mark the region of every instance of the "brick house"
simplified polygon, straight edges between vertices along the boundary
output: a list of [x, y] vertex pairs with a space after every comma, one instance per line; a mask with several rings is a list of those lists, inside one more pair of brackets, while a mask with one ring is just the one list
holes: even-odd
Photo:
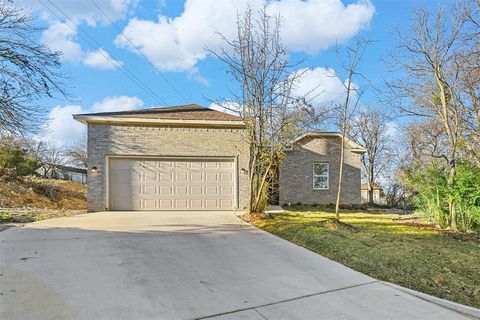
[[[285, 158], [279, 171], [279, 204], [314, 204], [327, 205], [335, 203], [338, 186], [338, 180], [340, 164], [341, 137], [339, 133], [314, 131], [305, 133], [297, 138], [286, 152]], [[342, 204], [360, 204], [361, 198], [360, 192], [361, 178], [361, 159], [366, 149], [347, 138], [344, 157], [344, 171], [342, 186]]]
[[[250, 193], [248, 174], [249, 160], [249, 148], [245, 123], [237, 116], [224, 113], [196, 105], [187, 105], [174, 107], [155, 108], [132, 111], [73, 115], [75, 119], [87, 125], [88, 137], [88, 211], [121, 210], [233, 210], [244, 211], [248, 209]], [[280, 172], [280, 198], [281, 202], [330, 203], [335, 190], [334, 185], [339, 154], [333, 146], [338, 137], [332, 134], [322, 135], [304, 135], [295, 141], [285, 160]], [[350, 203], [360, 203], [360, 161], [361, 147], [349, 143], [346, 159], [346, 200]], [[325, 190], [325, 176], [328, 182]], [[305, 194], [299, 196], [299, 189]]]

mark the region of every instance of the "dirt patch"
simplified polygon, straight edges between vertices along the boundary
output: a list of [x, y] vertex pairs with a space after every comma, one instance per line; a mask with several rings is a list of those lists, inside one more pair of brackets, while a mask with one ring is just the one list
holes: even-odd
[[256, 222], [256, 221], [268, 219], [273, 219], [273, 216], [267, 213], [262, 212], [258, 212], [256, 213], [247, 213], [240, 216], [241, 219], [247, 222], [252, 223]]
[[335, 218], [332, 218], [325, 220], [318, 223], [319, 226], [326, 229], [331, 230], [339, 230], [348, 232], [352, 233], [356, 233], [359, 232], [358, 228], [343, 222]]
[[27, 177], [4, 174], [0, 176], [0, 208], [34, 208], [49, 209], [82, 210], [86, 209], [86, 185], [64, 180], [44, 179], [32, 176]]
[[69, 210], [61, 209], [63, 210], [47, 209], [37, 209], [31, 208], [27, 209], [23, 208], [0, 208], [0, 225], [3, 224], [3, 225], [20, 226], [27, 223], [54, 218], [65, 217], [86, 213], [86, 210]]
[[469, 242], [477, 244], [480, 244], [480, 234], [469, 232], [471, 233], [464, 233], [448, 230], [446, 230], [441, 232], [444, 236], [448, 236], [457, 240], [465, 242]]

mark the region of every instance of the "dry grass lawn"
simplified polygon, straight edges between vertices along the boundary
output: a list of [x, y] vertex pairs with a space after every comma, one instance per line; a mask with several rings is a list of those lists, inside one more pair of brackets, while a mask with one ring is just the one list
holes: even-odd
[[445, 299], [480, 308], [480, 236], [475, 234], [464, 234], [442, 231], [414, 216], [402, 216], [394, 214], [375, 214], [359, 212], [350, 212], [341, 214], [341, 224], [337, 223], [333, 220], [334, 214], [311, 207], [292, 207], [289, 211], [272, 215], [272, 219], [260, 219], [253, 223], [259, 227], [276, 235], [380, 280], [391, 282]]
[[8, 175], [4, 175], [0, 177], [0, 223], [26, 223], [35, 221], [84, 213], [86, 209], [86, 185], [81, 184], [69, 181], [60, 180], [44, 179], [30, 176], [26, 177], [20, 177]]

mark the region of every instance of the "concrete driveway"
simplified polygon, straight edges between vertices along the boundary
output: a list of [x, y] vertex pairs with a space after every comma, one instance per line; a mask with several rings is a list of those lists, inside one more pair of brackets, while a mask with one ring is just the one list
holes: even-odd
[[140, 319], [233, 319], [276, 319], [472, 319], [455, 311], [424, 300], [389, 286], [307, 250], [271, 235], [242, 222], [231, 212], [186, 213], [146, 212], [106, 212], [49, 220], [0, 232], [0, 319]]

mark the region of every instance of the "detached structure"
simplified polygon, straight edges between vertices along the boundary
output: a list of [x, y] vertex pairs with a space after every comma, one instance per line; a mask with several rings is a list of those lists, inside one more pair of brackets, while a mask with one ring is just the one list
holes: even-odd
[[[373, 190], [373, 202], [374, 204], [383, 205], [387, 204], [386, 198], [382, 188], [377, 184], [373, 184], [372, 188]], [[363, 183], [361, 186], [361, 202], [364, 203], [369, 203], [369, 192], [368, 183]]]
[[54, 179], [69, 180], [77, 183], [86, 184], [87, 182], [87, 169], [61, 165], [48, 164], [41, 167], [36, 170], [38, 174], [47, 178]]
[[[250, 196], [249, 167], [249, 147], [246, 125], [240, 117], [192, 104], [180, 106], [129, 111], [73, 115], [75, 119], [88, 126], [88, 211], [121, 210], [228, 210], [245, 211], [249, 209]], [[334, 203], [340, 156], [340, 135], [336, 133], [308, 132], [294, 141], [280, 170], [279, 199], [281, 203], [310, 203], [327, 204]], [[360, 158], [365, 150], [348, 139], [345, 159], [343, 203], [360, 204]]]

